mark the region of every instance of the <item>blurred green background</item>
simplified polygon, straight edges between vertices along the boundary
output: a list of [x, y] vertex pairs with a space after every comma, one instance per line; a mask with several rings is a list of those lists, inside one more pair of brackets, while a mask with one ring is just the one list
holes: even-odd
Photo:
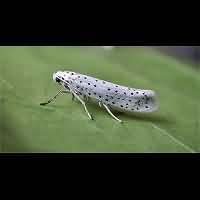
[[[0, 152], [189, 152], [200, 152], [200, 117], [199, 113], [200, 85], [199, 72], [189, 64], [184, 63], [174, 58], [170, 57], [150, 48], [140, 47], [119, 47], [108, 51], [98, 47], [0, 47]], [[87, 116], [82, 106], [79, 102], [72, 102], [70, 95], [65, 95], [57, 98], [55, 102], [45, 107], [40, 106], [39, 103], [45, 101], [57, 92], [59, 87], [52, 80], [52, 73], [60, 70], [70, 70], [131, 87], [156, 90], [160, 106], [158, 111], [152, 114], [129, 116], [125, 114], [118, 114], [116, 115], [126, 123], [120, 124], [111, 118], [106, 111], [96, 106], [88, 104], [87, 107], [94, 117], [95, 121], [89, 121]]]

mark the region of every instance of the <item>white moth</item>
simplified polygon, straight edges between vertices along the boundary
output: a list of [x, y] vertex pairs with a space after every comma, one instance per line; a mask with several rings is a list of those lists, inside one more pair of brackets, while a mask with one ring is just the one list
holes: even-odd
[[90, 119], [93, 119], [91, 115], [88, 111], [85, 102], [90, 101], [97, 103], [100, 107], [104, 107], [111, 116], [118, 121], [123, 122], [115, 116], [110, 110], [115, 110], [123, 112], [138, 112], [142, 113], [155, 111], [158, 107], [155, 97], [155, 92], [151, 90], [146, 90], [131, 88], [95, 78], [90, 76], [85, 75], [70, 71], [59, 71], [53, 74], [53, 80], [59, 84], [63, 86], [63, 89], [58, 92], [55, 96], [44, 103], [39, 104], [41, 105], [45, 105], [55, 100], [58, 95], [65, 93], [72, 93], [72, 99], [76, 98], [83, 104], [84, 108]]

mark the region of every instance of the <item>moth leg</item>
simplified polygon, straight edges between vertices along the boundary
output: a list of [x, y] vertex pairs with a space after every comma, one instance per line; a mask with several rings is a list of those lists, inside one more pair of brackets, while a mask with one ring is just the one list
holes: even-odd
[[99, 107], [102, 107], [102, 104], [99, 100], [98, 105], [99, 103]]
[[89, 99], [85, 94], [83, 97], [85, 101], [88, 101]]
[[65, 93], [70, 93], [67, 91], [60, 90], [55, 96], [51, 98], [46, 102], [40, 103], [40, 105], [46, 105], [50, 103], [56, 99], [58, 95]]
[[106, 109], [109, 114], [116, 120], [121, 123], [122, 121], [115, 116], [114, 115], [110, 110], [107, 105], [103, 104], [103, 105]]
[[93, 119], [91, 115], [87, 109], [87, 108], [84, 101], [75, 93], [71, 90], [72, 94], [82, 103], [86, 112], [90, 119], [90, 120], [94, 120]]
[[73, 92], [72, 94], [72, 101], [74, 101], [74, 97], [75, 99]]

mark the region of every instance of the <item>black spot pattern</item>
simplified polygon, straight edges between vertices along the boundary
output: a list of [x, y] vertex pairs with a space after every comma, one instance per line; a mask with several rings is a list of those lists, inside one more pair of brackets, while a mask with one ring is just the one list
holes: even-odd
[[[75, 86], [74, 84], [74, 88], [76, 87], [78, 91], [82, 91], [84, 96], [90, 96], [91, 99], [95, 98], [97, 102], [100, 101], [105, 103], [108, 105], [112, 106], [113, 108], [117, 107], [123, 109], [140, 112], [144, 111], [150, 108], [151, 110], [151, 102], [149, 97], [149, 93], [141, 90], [137, 90], [133, 88], [118, 85], [108, 82], [87, 76], [86, 76], [79, 74], [74, 73], [70, 73], [70, 75], [77, 75], [70, 78], [72, 78], [72, 84], [75, 79], [77, 80]], [[65, 78], [69, 80], [68, 76], [65, 76], [68, 78]], [[90, 86], [91, 87], [86, 87], [86, 86]]]

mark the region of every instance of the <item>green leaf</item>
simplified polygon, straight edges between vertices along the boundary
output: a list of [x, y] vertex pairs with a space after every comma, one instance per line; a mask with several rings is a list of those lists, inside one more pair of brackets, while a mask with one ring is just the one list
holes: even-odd
[[[200, 84], [199, 74], [191, 66], [182, 63], [170, 57], [161, 54], [149, 48], [134, 47], [120, 48], [113, 49], [109, 51], [96, 47], [0, 47], [0, 107], [1, 111], [0, 120], [0, 151], [3, 152], [190, 152], [200, 152], [200, 119], [199, 114]], [[52, 74], [59, 70], [70, 70], [131, 87], [155, 90], [158, 96], [159, 104], [159, 110], [154, 113], [142, 115], [137, 115], [117, 114], [117, 117], [124, 121], [123, 125], [111, 118], [105, 110], [94, 105], [87, 104], [88, 110], [94, 115], [94, 121], [90, 121], [81, 104], [77, 101], [73, 102], [70, 95], [64, 95], [60, 97], [54, 102], [44, 107], [38, 105], [53, 95], [58, 91], [58, 87], [52, 80]]]

